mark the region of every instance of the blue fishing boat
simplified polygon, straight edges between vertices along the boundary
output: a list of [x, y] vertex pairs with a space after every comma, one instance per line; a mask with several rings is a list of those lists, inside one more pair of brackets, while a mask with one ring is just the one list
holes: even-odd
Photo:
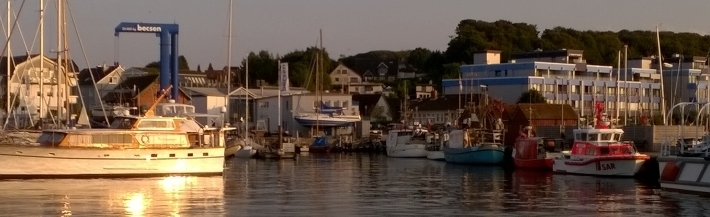
[[444, 157], [446, 162], [461, 164], [471, 164], [494, 165], [501, 164], [504, 159], [504, 147], [501, 143], [493, 142], [481, 142], [471, 141], [470, 137], [466, 135], [466, 132], [462, 130], [453, 130], [450, 134], [450, 139], [447, 145], [443, 147]]

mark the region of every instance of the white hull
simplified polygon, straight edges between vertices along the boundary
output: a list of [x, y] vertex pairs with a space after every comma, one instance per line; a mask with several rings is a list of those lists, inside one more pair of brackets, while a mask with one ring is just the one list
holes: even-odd
[[388, 146], [387, 149], [387, 155], [391, 157], [408, 158], [422, 158], [427, 157], [427, 152], [424, 144], [400, 144], [398, 145], [392, 146]]
[[706, 193], [710, 193], [710, 166], [710, 161], [707, 161], [701, 157], [683, 157], [667, 156], [658, 158], [660, 179], [659, 181], [661, 188], [693, 192]]
[[54, 177], [66, 176], [71, 177], [140, 176], [182, 174], [222, 174], [224, 166], [224, 148], [164, 149], [78, 149], [17, 146], [0, 146], [0, 165], [4, 165], [0, 169], [0, 176], [11, 178]]
[[432, 160], [445, 161], [445, 156], [443, 151], [427, 151], [427, 158]]
[[554, 159], [553, 170], [555, 172], [599, 176], [634, 176], [639, 170], [645, 161], [646, 160], [635, 160], [631, 159], [621, 160], [600, 160], [584, 164], [576, 165], [565, 164], [568, 162], [580, 162], [567, 159]]

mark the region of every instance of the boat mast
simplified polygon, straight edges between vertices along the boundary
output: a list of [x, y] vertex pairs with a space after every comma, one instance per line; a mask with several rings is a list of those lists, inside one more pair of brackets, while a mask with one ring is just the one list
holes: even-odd
[[227, 113], [226, 111], [225, 118], [227, 123], [229, 123], [230, 117], [229, 101], [230, 97], [231, 83], [231, 61], [232, 39], [232, 22], [233, 0], [230, 0], [229, 9], [229, 19], [228, 36], [228, 40], [227, 69], [226, 74], [227, 72], [227, 94], [225, 97], [225, 106]]
[[621, 66], [621, 50], [619, 50], [618, 53], [617, 71], [616, 84], [616, 102], [615, 106], [616, 120], [616, 125], [618, 125], [619, 120], [620, 108], [619, 110], [620, 98], [619, 89], [620, 84], [619, 81]]
[[56, 54], [57, 54], [55, 78], [56, 84], [54, 92], [52, 96], [55, 98], [56, 102], [57, 116], [57, 120], [61, 120], [58, 118], [61, 117], [61, 107], [59, 91], [60, 87], [60, 72], [62, 68], [61, 66], [63, 62], [62, 61], [62, 47], [63, 49], [62, 42], [63, 42], [62, 37], [62, 18], [61, 20], [62, 12], [62, 0], [56, 0], [57, 12], [57, 47]]
[[[11, 74], [10, 70], [11, 58], [11, 51], [10, 46], [7, 46], [6, 63], [6, 83], [6, 109], [6, 119], [10, 118], [11, 99], [10, 101], [10, 79]], [[11, 21], [11, 16], [12, 12], [11, 7], [11, 1], [9, 0], [7, 2], [7, 27], [6, 38], [8, 42], [10, 41]], [[6, 125], [2, 127], [4, 129]], [[6, 122], [4, 123], [7, 123], [7, 119]]]
[[[69, 64], [68, 41], [66, 25], [66, 12], [65, 10], [67, 6], [66, 0], [60, 0], [63, 1], [62, 6], [62, 15], [60, 19], [62, 20], [62, 27], [63, 41], [64, 39], [62, 52], [64, 57], [64, 61], [65, 71], [64, 75], [66, 80], [64, 89], [65, 88], [64, 92], [66, 111], [66, 119], [68, 122], [71, 118], [71, 109], [69, 101], [70, 91], [72, 89], [67, 68], [65, 68], [71, 64]], [[73, 63], [71, 66], [73, 72]]]
[[[662, 69], [663, 64], [662, 62], [663, 60], [661, 51], [660, 40], [660, 35], [658, 26], [656, 26], [657, 47], [658, 49], [658, 69], [660, 77], [661, 95], [661, 112], [663, 120], [663, 125], [667, 125], [666, 114], [666, 105], [664, 93], [664, 87]], [[650, 109], [651, 111], [653, 110], [652, 105]], [[653, 120], [653, 118], [651, 115], [651, 120]]]
[[249, 92], [248, 87], [249, 87], [248, 83], [249, 65], [249, 57], [247, 54], [247, 58], [245, 68], [245, 96], [245, 145], [248, 145], [247, 140], [248, 142], [249, 136]]
[[39, 82], [39, 89], [40, 94], [39, 101], [39, 123], [41, 128], [43, 123], [44, 107], [44, 79], [43, 73], [44, 69], [44, 30], [44, 0], [38, 0], [40, 1], [39, 5], [40, 9], [39, 24], [39, 31], [40, 39], [39, 43], [40, 51], [39, 57], [40, 61], [39, 70], [39, 78], [37, 79]]
[[319, 136], [319, 116], [320, 118], [319, 112], [323, 104], [322, 99], [322, 94], [320, 94], [320, 85], [319, 83], [321, 79], [320, 78], [320, 72], [322, 69], [322, 51], [323, 47], [322, 36], [322, 29], [320, 29], [319, 32], [319, 47], [317, 50], [317, 54], [315, 75], [316, 79], [315, 84], [316, 97], [318, 104], [317, 102], [316, 111], [316, 117], [315, 134]]

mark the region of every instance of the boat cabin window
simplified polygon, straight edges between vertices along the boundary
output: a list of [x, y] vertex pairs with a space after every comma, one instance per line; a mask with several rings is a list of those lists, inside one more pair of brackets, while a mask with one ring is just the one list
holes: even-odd
[[138, 124], [137, 128], [142, 129], [174, 129], [174, 123], [171, 119], [169, 120], [141, 120]]
[[601, 140], [604, 141], [611, 141], [614, 134], [610, 133], [604, 133], [602, 134], [601, 135]]
[[589, 134], [589, 138], [588, 141], [599, 141], [599, 134]]
[[614, 138], [613, 141], [621, 141], [621, 138], [622, 134], [614, 134]]
[[116, 118], [112, 123], [110, 128], [117, 129], [132, 129], [132, 126], [136, 123], [137, 119], [133, 118], [127, 118], [123, 117], [125, 118]]

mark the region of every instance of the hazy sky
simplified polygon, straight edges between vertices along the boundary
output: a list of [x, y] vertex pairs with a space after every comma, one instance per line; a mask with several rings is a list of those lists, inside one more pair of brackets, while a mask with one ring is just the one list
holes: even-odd
[[[464, 19], [478, 19], [487, 21], [506, 20], [536, 24], [539, 30], [560, 26], [584, 30], [654, 29], [656, 25], [661, 24], [661, 30], [707, 33], [710, 28], [710, 1], [702, 0], [669, 1], [657, 0], [490, 0], [486, 1], [472, 0], [234, 0], [232, 65], [236, 65], [251, 51], [265, 50], [281, 54], [315, 45], [318, 37], [318, 30], [323, 29], [324, 46], [335, 60], [342, 55], [352, 55], [373, 50], [401, 50], [422, 47], [434, 50], [445, 50], [458, 23]], [[176, 23], [180, 25], [180, 54], [186, 56], [190, 65], [194, 70], [199, 63], [204, 70], [209, 62], [220, 68], [227, 64], [227, 55], [229, 0], [68, 0], [90, 65], [109, 64], [118, 60], [123, 66], [142, 66], [159, 58], [159, 39], [152, 34], [124, 33], [117, 39], [112, 31], [119, 22], [139, 22]], [[28, 46], [32, 48], [32, 41], [37, 31], [39, 0], [26, 1], [18, 22]], [[56, 50], [56, 9], [54, 1], [50, 0], [46, 2], [45, 29], [45, 51], [47, 55], [54, 55], [48, 50]], [[70, 28], [70, 51], [77, 64], [83, 68], [87, 65], [74, 29]], [[25, 54], [24, 44], [18, 32], [13, 33], [12, 46], [13, 54]], [[16, 14], [23, 0], [12, 0], [13, 8]], [[36, 38], [32, 53], [38, 53], [38, 43]], [[2, 13], [2, 22], [6, 23], [6, 13]]]

